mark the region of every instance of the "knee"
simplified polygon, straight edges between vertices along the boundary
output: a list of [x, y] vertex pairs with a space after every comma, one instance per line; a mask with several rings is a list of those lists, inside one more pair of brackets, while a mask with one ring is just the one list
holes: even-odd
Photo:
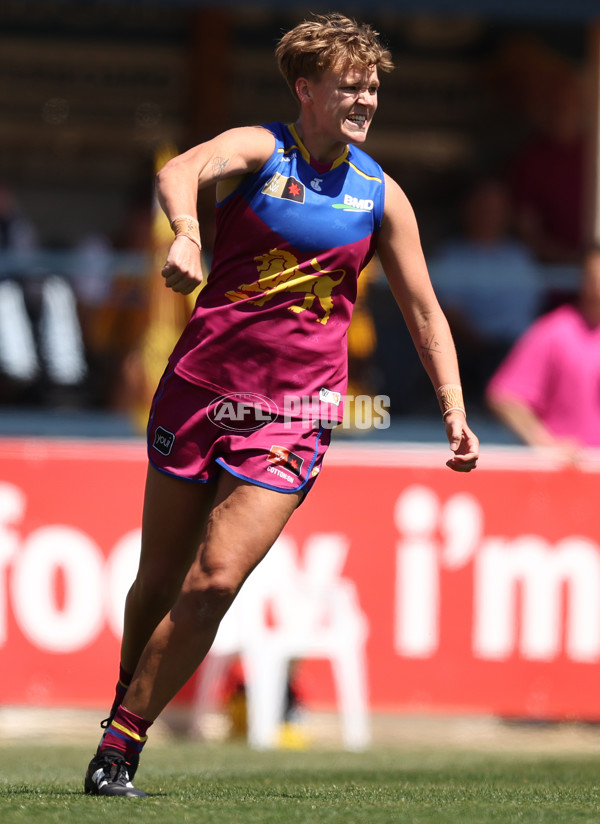
[[184, 587], [178, 602], [193, 619], [194, 623], [202, 627], [218, 626], [221, 620], [234, 600], [239, 589], [240, 583], [227, 574], [219, 573], [210, 576], [197, 585]]
[[183, 582], [183, 576], [174, 574], [172, 570], [156, 569], [140, 569], [128, 595], [128, 599], [143, 607], [147, 612], [157, 609], [166, 613], [176, 600]]

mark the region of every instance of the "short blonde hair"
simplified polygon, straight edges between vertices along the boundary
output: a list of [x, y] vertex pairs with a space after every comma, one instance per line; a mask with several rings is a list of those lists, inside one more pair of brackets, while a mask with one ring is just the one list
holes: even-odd
[[316, 79], [324, 72], [330, 69], [341, 69], [347, 66], [362, 68], [376, 67], [386, 73], [393, 69], [391, 54], [379, 40], [379, 33], [367, 24], [360, 23], [339, 13], [332, 13], [323, 15], [314, 15], [283, 35], [276, 48], [275, 53], [279, 69], [296, 98], [295, 86], [297, 79], [301, 77]]

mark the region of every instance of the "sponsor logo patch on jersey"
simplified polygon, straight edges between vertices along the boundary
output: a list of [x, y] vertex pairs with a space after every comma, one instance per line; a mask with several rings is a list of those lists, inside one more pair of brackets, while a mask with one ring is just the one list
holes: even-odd
[[370, 199], [361, 199], [354, 197], [349, 194], [345, 194], [343, 203], [337, 203], [333, 204], [333, 208], [354, 212], [369, 212], [374, 210], [374, 201]]
[[319, 394], [319, 400], [322, 402], [332, 404], [339, 407], [341, 400], [341, 393], [330, 390], [325, 387], [321, 387]]
[[287, 177], [277, 172], [265, 185], [262, 190], [262, 194], [277, 198], [289, 200], [299, 203], [304, 203], [305, 199], [305, 189], [302, 183], [292, 176]]
[[288, 470], [297, 476], [300, 477], [304, 459], [284, 447], [272, 444], [267, 460], [272, 464]]

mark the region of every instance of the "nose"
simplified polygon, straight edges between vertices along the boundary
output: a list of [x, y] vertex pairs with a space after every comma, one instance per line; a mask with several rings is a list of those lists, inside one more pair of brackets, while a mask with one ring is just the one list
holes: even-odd
[[357, 100], [357, 103], [361, 104], [367, 107], [371, 107], [376, 104], [376, 93], [372, 92], [369, 88], [365, 88], [360, 90]]

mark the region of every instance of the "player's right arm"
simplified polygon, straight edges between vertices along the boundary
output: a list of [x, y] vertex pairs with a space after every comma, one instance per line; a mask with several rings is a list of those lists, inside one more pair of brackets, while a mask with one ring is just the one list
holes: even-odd
[[[234, 190], [245, 176], [257, 172], [267, 161], [275, 149], [275, 139], [271, 132], [261, 127], [242, 127], [229, 130], [208, 141], [198, 145], [167, 162], [156, 176], [156, 190], [158, 201], [170, 222], [182, 214], [197, 219], [197, 205], [198, 191], [216, 184], [220, 200]], [[183, 234], [174, 239], [162, 271], [167, 286], [183, 294], [190, 294], [202, 281], [200, 244], [192, 241]]]
[[257, 171], [270, 158], [275, 146], [275, 140], [273, 134], [264, 128], [252, 126], [231, 129], [169, 160], [158, 173], [156, 183], [157, 195], [161, 206], [170, 220], [180, 214], [196, 215], [196, 203], [199, 190], [226, 180], [237, 179]]

